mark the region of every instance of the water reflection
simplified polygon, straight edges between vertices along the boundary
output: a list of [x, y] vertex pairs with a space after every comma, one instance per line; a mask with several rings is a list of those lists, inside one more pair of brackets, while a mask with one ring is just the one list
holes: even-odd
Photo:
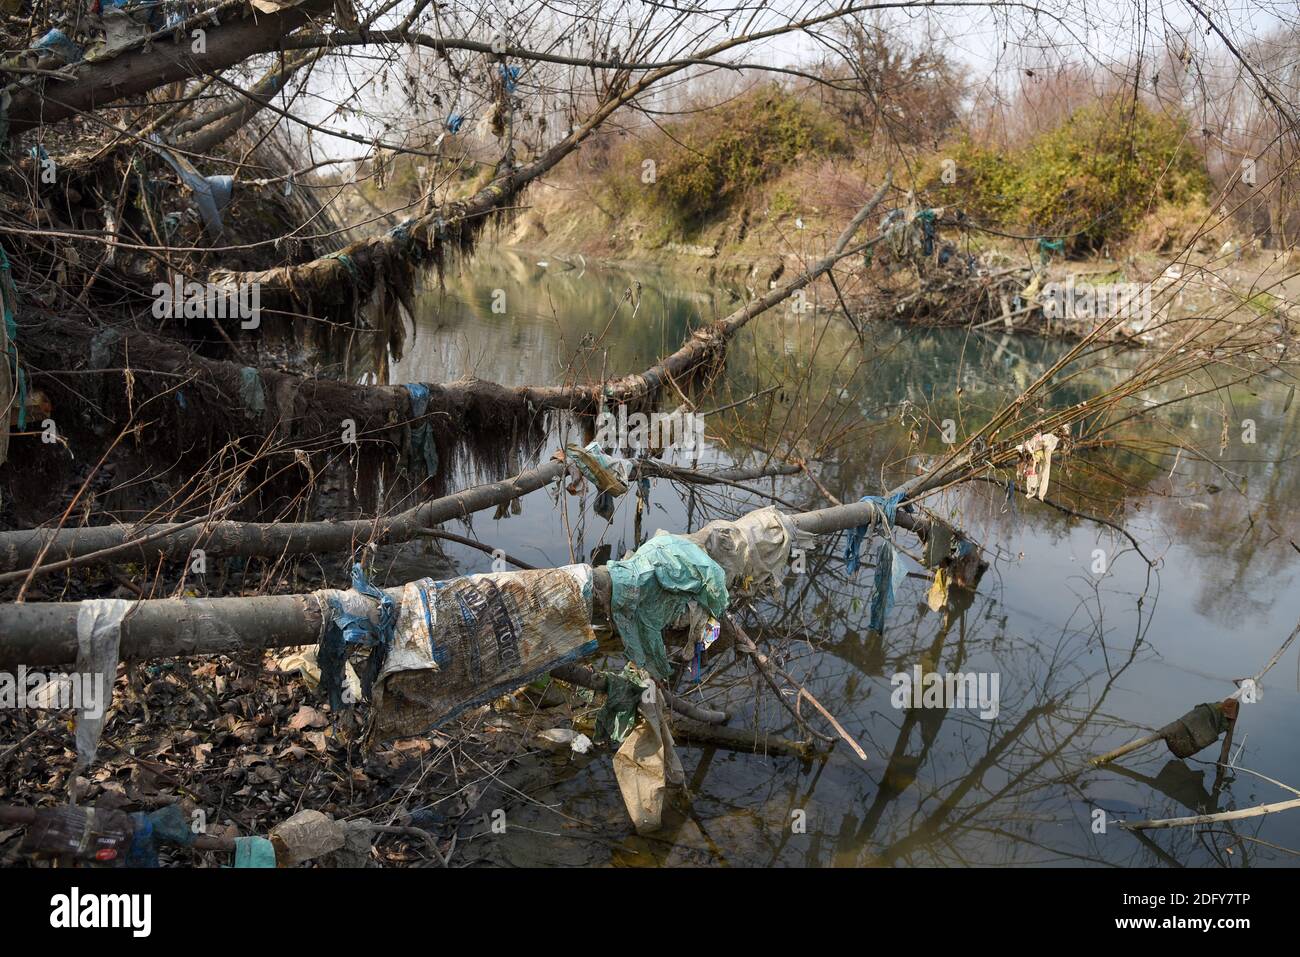
[[[1086, 759], [1232, 691], [1231, 679], [1257, 672], [1300, 617], [1295, 525], [1300, 473], [1293, 463], [1300, 424], [1290, 382], [1262, 378], [1120, 425], [1113, 437], [1143, 442], [1141, 449], [1089, 451], [1053, 466], [1053, 496], [1077, 511], [1106, 517], [1130, 530], [1143, 552], [1113, 530], [980, 482], [946, 492], [927, 504], [982, 542], [992, 565], [969, 607], [930, 612], [922, 574], [905, 581], [883, 637], [867, 629], [872, 572], [845, 573], [841, 541], [820, 541], [804, 575], [791, 575], [780, 598], [745, 614], [753, 635], [780, 640], [786, 670], [800, 677], [870, 754], [865, 765], [841, 747], [824, 764], [682, 748], [692, 800], [681, 820], [654, 840], [631, 836], [606, 754], [555, 769], [510, 819], [524, 827], [492, 845], [493, 860], [521, 863], [904, 865], [1087, 865], [1234, 866], [1296, 863], [1282, 848], [1300, 848], [1300, 811], [1243, 821], [1205, 833], [1182, 829], [1138, 834], [1117, 828], [1116, 820], [1176, 816], [1280, 800], [1287, 795], [1244, 773], [1213, 790], [1217, 746], [1181, 762], [1156, 745], [1103, 770], [1086, 769]], [[943, 449], [940, 424], [952, 418], [966, 434], [1041, 373], [1064, 348], [1053, 341], [960, 331], [872, 327], [865, 345], [841, 322], [785, 310], [754, 321], [729, 347], [727, 369], [696, 402], [711, 415], [703, 463], [756, 464], [785, 439], [812, 462], [826, 490], [845, 501], [887, 488]], [[691, 328], [734, 309], [736, 291], [665, 275], [605, 270], [498, 252], [480, 257], [425, 298], [419, 331], [393, 381], [445, 381], [468, 374], [512, 384], [546, 384], [636, 371], [677, 346]], [[561, 564], [607, 543], [618, 554], [635, 543], [630, 495], [608, 525], [583, 504], [542, 491], [527, 497], [520, 515], [474, 522], [473, 535], [536, 564]], [[1242, 708], [1239, 764], [1300, 786], [1300, 703], [1292, 653], [1270, 676], [1262, 703]], [[890, 677], [920, 663], [926, 670], [998, 673], [1002, 711], [990, 722], [968, 709], [893, 707]], [[793, 720], [726, 652], [710, 663], [694, 697], [732, 708], [738, 723], [794, 736]], [[733, 488], [677, 488], [656, 480], [646, 529], [684, 530], [767, 503]], [[1120, 381], [1141, 355], [1109, 352], [1080, 359], [1047, 401], [1069, 405]], [[827, 502], [814, 484], [794, 476], [763, 485], [768, 492], [814, 508]], [[587, 843], [565, 843], [549, 804], [590, 825]], [[1155, 388], [1137, 400], [1150, 405], [1212, 385], [1210, 380]], [[489, 556], [454, 547], [462, 572], [487, 571]], [[1191, 439], [1208, 460], [1177, 454], [1169, 443]], [[1245, 418], [1257, 425], [1254, 445], [1234, 438]], [[1097, 808], [1109, 823], [1097, 832]]]

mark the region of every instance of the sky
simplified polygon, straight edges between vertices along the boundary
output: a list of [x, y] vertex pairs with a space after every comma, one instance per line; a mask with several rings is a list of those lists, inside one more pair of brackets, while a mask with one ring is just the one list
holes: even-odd
[[[1205, 12], [1239, 51], [1283, 27], [1300, 25], [1300, 7], [1292, 0], [1048, 0], [1037, 7], [1024, 3], [989, 3], [954, 0], [917, 7], [900, 4], [874, 12], [893, 31], [935, 41], [950, 59], [966, 65], [976, 96], [1005, 93], [1032, 77], [1046, 78], [1063, 65], [1117, 67], [1126, 72], [1139, 53], [1150, 54], [1169, 44], [1186, 48], [1199, 66], [1222, 70], [1229, 59], [1225, 45], [1196, 8]], [[377, 63], [370, 51], [359, 51], [318, 70], [310, 88], [315, 97], [295, 105], [313, 121], [366, 138], [397, 136], [421, 108], [439, 125], [443, 114], [462, 113], [474, 124], [484, 123], [488, 109], [483, 76], [467, 76], [457, 90], [425, 73], [419, 80], [428, 103], [414, 110], [392, 83], [385, 94], [381, 83], [362, 79]], [[577, 56], [592, 55], [592, 42], [581, 19], [594, 17], [596, 22], [642, 20], [652, 11], [660, 25], [679, 15], [676, 0], [529, 0], [492, 0], [483, 4], [443, 6], [437, 14], [444, 34], [488, 41], [506, 25], [512, 40], [521, 35], [526, 46]], [[766, 25], [828, 11], [839, 5], [825, 0], [763, 0], [759, 9], [748, 5], [752, 0], [697, 0], [681, 15], [677, 35], [687, 37], [709, 30], [710, 43], [744, 30], [754, 17]], [[727, 57], [752, 63], [805, 66], [827, 55], [831, 29], [787, 34], [752, 45]], [[364, 144], [317, 134], [311, 137], [315, 156], [354, 157], [367, 151]], [[539, 96], [530, 80], [543, 75], [539, 67], [527, 66], [519, 88], [533, 110], [554, 109], [564, 96]], [[482, 70], [487, 58], [459, 53], [455, 62]], [[361, 108], [357, 114], [332, 112], [340, 102]], [[391, 15], [399, 20], [410, 6], [404, 4]], [[432, 131], [426, 127], [415, 135], [426, 140]]]

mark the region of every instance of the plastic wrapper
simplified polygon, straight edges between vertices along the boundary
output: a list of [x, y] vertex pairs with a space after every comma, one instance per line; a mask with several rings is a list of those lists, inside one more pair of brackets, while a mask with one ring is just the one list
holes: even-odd
[[478, 575], [444, 581], [420, 580], [404, 587], [394, 639], [374, 687], [374, 741], [421, 733], [455, 717], [458, 713], [520, 686], [557, 665], [596, 651], [596, 639], [591, 627], [592, 599], [592, 569], [586, 565], [569, 565], [561, 568]]
[[746, 514], [735, 521], [718, 520], [709, 523], [698, 531], [685, 537], [697, 543], [725, 572], [728, 592], [732, 595], [748, 595], [756, 593], [770, 583], [779, 583], [784, 574], [796, 536], [796, 530], [790, 519], [775, 507], [766, 507]]

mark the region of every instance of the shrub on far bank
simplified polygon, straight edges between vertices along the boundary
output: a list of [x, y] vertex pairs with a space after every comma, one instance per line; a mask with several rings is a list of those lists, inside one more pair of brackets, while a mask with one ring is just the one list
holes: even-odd
[[[802, 159], [853, 155], [853, 143], [849, 133], [816, 103], [773, 84], [763, 84], [715, 108], [694, 115], [646, 138], [628, 139], [617, 150], [603, 176], [607, 194], [620, 212], [640, 208], [657, 216], [666, 231], [689, 236], [725, 214], [748, 193]], [[653, 161], [652, 173], [646, 166], [646, 160]]]
[[1202, 155], [1187, 141], [1187, 124], [1131, 103], [1081, 109], [1060, 125], [1008, 152], [976, 143], [967, 136], [952, 143], [945, 154], [955, 161], [956, 183], [943, 184], [941, 158], [927, 164], [919, 180], [929, 203], [958, 206], [980, 222], [1027, 235], [1064, 236], [1067, 252], [1087, 252], [1128, 237], [1153, 209], [1175, 206], [1202, 206], [1211, 186]]

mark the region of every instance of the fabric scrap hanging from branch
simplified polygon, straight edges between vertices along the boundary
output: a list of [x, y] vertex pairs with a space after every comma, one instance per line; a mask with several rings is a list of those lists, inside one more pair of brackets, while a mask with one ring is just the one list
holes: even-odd
[[897, 589], [907, 575], [902, 552], [896, 547], [891, 539], [885, 539], [878, 550], [874, 584], [874, 591], [870, 608], [869, 628], [879, 634], [883, 635], [887, 616], [893, 604]]
[[352, 592], [329, 597], [327, 601], [329, 612], [317, 655], [321, 676], [321, 686], [332, 707], [336, 709], [353, 702], [348, 700], [345, 667], [350, 651], [361, 648], [371, 648], [371, 654], [367, 667], [361, 677], [362, 694], [367, 696], [393, 642], [399, 612], [393, 598], [370, 583], [360, 564], [354, 564], [351, 572]]
[[870, 495], [864, 496], [859, 502], [873, 506], [874, 516], [871, 523], [857, 526], [850, 531], [845, 554], [845, 560], [848, 572], [852, 574], [856, 572], [860, 562], [860, 550], [862, 542], [868, 532], [875, 528], [883, 528], [885, 534], [892, 533], [897, 510], [905, 496], [905, 492], [898, 492], [888, 498]]
[[[905, 496], [905, 492], [897, 492], [887, 498], [867, 495], [860, 501], [874, 506], [875, 516], [871, 526], [878, 529], [884, 537], [877, 554], [873, 596], [870, 608], [869, 629], [883, 635], [886, 617], [893, 603], [896, 590], [907, 575], [902, 554], [893, 543], [892, 536], [897, 510]], [[856, 572], [860, 559], [860, 547], [870, 526], [860, 524], [851, 531], [846, 549], [845, 560], [850, 574]]]
[[408, 459], [412, 468], [418, 472], [422, 471], [426, 477], [431, 478], [438, 474], [439, 458], [431, 424], [425, 419], [430, 401], [430, 391], [427, 385], [411, 383], [405, 386], [410, 396], [412, 421], [418, 423], [412, 425], [410, 431], [410, 452]]

